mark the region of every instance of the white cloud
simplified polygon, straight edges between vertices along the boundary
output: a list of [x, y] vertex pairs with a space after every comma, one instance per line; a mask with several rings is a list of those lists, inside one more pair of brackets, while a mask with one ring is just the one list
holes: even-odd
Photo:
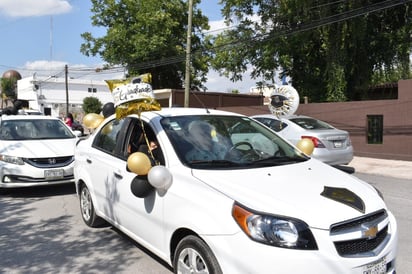
[[37, 60], [38, 61], [26, 62], [23, 68], [19, 69], [19, 71], [23, 77], [29, 77], [35, 74], [38, 76], [42, 76], [46, 77], [48, 76], [65, 77], [65, 65], [68, 65], [68, 78], [77, 78], [98, 80], [117, 79], [124, 79], [124, 71], [120, 69], [108, 70], [101, 70], [99, 71], [95, 69], [103, 67], [103, 64], [97, 64], [92, 66], [83, 64], [69, 64], [66, 62], [61, 61], [57, 61]]
[[256, 86], [255, 80], [250, 78], [250, 71], [245, 72], [242, 76], [242, 81], [233, 82], [229, 79], [223, 76], [220, 76], [218, 72], [214, 70], [210, 70], [207, 76], [209, 80], [205, 84], [207, 91], [214, 92], [230, 92], [235, 89], [242, 93], [249, 93], [251, 87]]
[[10, 17], [25, 17], [40, 16], [61, 14], [70, 12], [72, 9], [72, 7], [69, 2], [70, 1], [64, 0], [6, 0], [0, 0], [0, 13]]

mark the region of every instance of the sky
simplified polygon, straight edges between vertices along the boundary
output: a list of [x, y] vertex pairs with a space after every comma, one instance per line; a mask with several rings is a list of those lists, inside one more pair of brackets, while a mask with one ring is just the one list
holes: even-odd
[[[80, 53], [80, 45], [84, 42], [80, 34], [86, 32], [92, 32], [94, 36], [99, 37], [105, 34], [104, 30], [92, 27], [90, 18], [92, 14], [90, 10], [91, 6], [91, 0], [0, 0], [0, 78], [7, 70], [16, 70], [25, 78], [35, 73], [39, 75], [53, 75], [64, 71], [64, 67], [67, 63], [69, 70], [69, 77], [71, 71], [89, 69], [100, 67], [104, 62], [100, 57], [88, 57]], [[247, 93], [251, 87], [255, 86], [255, 81], [246, 73], [242, 82], [232, 82], [227, 78], [219, 76], [217, 72], [213, 71], [208, 74], [208, 80], [205, 84], [208, 91], [218, 91], [225, 92], [236, 89], [243, 93]], [[219, 0], [203, 0], [198, 7], [209, 19], [209, 23], [212, 29], [219, 29], [223, 27], [223, 19], [220, 12], [221, 6], [218, 4]], [[91, 77], [92, 73], [81, 77]]]

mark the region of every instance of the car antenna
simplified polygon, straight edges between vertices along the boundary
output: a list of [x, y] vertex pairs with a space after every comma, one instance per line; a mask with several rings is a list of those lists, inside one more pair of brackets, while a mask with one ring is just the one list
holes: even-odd
[[192, 91], [190, 91], [194, 96], [197, 100], [202, 106], [206, 111], [209, 115], [210, 113], [210, 112], [206, 106], [205, 105], [196, 94], [197, 93], [195, 93]]

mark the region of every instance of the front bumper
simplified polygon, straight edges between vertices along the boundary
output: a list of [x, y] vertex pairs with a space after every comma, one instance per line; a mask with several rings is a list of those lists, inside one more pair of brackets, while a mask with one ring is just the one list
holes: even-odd
[[[8, 164], [0, 166], [0, 188], [16, 188], [38, 186], [55, 185], [71, 183], [74, 183], [74, 179], [73, 170], [74, 162], [69, 165], [63, 167], [46, 169], [34, 167], [26, 164], [24, 165], [14, 165]], [[45, 170], [50, 170], [54, 171], [58, 170], [62, 173], [62, 177], [55, 177], [45, 178]]]
[[318, 250], [298, 250], [283, 248], [279, 248], [258, 243], [251, 240], [242, 232], [236, 234], [231, 236], [204, 236], [206, 241], [212, 249], [218, 259], [224, 273], [257, 273], [261, 274], [282, 273], [299, 273], [312, 274], [326, 273], [349, 274], [380, 273], [382, 272], [365, 272], [370, 267], [378, 264], [381, 260], [385, 260], [384, 266], [386, 269], [384, 273], [395, 273], [395, 262], [398, 240], [396, 219], [389, 212], [390, 224], [389, 235], [391, 236], [384, 246], [376, 256], [362, 257], [342, 257], [338, 254], [332, 241], [328, 230], [311, 229], [319, 248]]

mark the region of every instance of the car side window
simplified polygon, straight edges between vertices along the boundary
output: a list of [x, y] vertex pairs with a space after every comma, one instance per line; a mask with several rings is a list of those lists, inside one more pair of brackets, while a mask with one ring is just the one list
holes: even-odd
[[278, 132], [284, 129], [288, 126], [287, 124], [280, 121], [281, 120], [271, 119], [261, 118], [257, 118], [255, 119], [262, 123], [266, 126], [270, 128], [276, 132]]
[[117, 138], [118, 140], [119, 133], [122, 128], [124, 122], [123, 118], [122, 120], [118, 120], [114, 119], [108, 123], [98, 132], [93, 144], [93, 147], [97, 148], [106, 152], [110, 154], [114, 154], [115, 149], [118, 142]]
[[[126, 157], [135, 152], [141, 152], [146, 154], [152, 162], [153, 165], [159, 164], [164, 165], [165, 163], [163, 153], [158, 141], [155, 133], [151, 126], [145, 122], [141, 122], [136, 119], [132, 121], [130, 127], [130, 132], [128, 135], [128, 141], [126, 141], [127, 146], [126, 151]], [[141, 129], [143, 124], [144, 129], [145, 130]]]

